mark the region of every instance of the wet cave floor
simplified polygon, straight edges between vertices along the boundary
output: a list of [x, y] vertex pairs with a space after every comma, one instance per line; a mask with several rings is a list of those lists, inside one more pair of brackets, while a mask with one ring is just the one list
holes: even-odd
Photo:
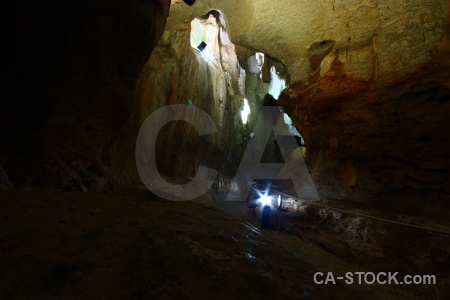
[[401, 289], [397, 286], [383, 286], [345, 285], [342, 281], [336, 284], [316, 285], [312, 279], [316, 271], [327, 272], [364, 271], [368, 268], [344, 261], [311, 242], [285, 233], [273, 230], [260, 230], [258, 221], [246, 210], [244, 203], [215, 203], [205, 196], [194, 201], [174, 202], [160, 199], [148, 191], [138, 189], [101, 193], [63, 192], [50, 189], [33, 188], [29, 190], [9, 190], [0, 192], [0, 298], [5, 299], [96, 299], [258, 299], [407, 299], [419, 295], [416, 290]]

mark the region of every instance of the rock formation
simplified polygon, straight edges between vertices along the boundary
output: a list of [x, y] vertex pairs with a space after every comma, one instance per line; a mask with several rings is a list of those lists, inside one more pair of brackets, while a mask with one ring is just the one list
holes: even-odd
[[[17, 4], [10, 12], [10, 25], [5, 35], [8, 57], [5, 68], [4, 99], [10, 99], [1, 111], [2, 144], [0, 161], [15, 186], [24, 186], [30, 178], [32, 183], [68, 189], [105, 191], [115, 186], [129, 186], [139, 183], [133, 155], [135, 139], [140, 125], [151, 112], [167, 104], [190, 102], [211, 114], [221, 129], [217, 135], [199, 139], [188, 124], [169, 125], [160, 140], [161, 168], [166, 172], [189, 177], [200, 163], [217, 168], [225, 175], [232, 175], [245, 148], [245, 140], [256, 114], [250, 115], [247, 127], [241, 125], [239, 115], [245, 96], [252, 111], [257, 111], [268, 88], [273, 69], [288, 84], [279, 101], [306, 142], [308, 165], [323, 198], [331, 199], [349, 198], [375, 200], [388, 196], [420, 200], [422, 193], [427, 193], [434, 201], [443, 202], [450, 190], [446, 177], [450, 167], [447, 152], [449, 93], [447, 57], [449, 52], [448, 11], [445, 1], [395, 1], [391, 0], [335, 1], [288, 1], [280, 6], [269, 0], [197, 1], [190, 6], [181, 1], [139, 1], [131, 3], [118, 0], [107, 4], [101, 1], [79, 1], [76, 5], [54, 0], [45, 7], [27, 1]], [[218, 29], [214, 62], [204, 60], [199, 52], [189, 45], [191, 23], [196, 17]], [[263, 53], [266, 59], [259, 70], [251, 61], [256, 53]], [[215, 12], [214, 18], [209, 21], [209, 12]], [[153, 55], [149, 60], [150, 51], [158, 45]], [[167, 139], [173, 129], [175, 139]]]
[[[308, 165], [323, 199], [353, 198], [361, 201], [400, 198], [416, 203], [421, 203], [423, 192], [430, 196], [429, 201], [444, 202], [450, 190], [445, 178], [450, 167], [446, 148], [449, 124], [446, 117], [449, 106], [448, 71], [447, 59], [449, 48], [445, 45], [447, 25], [445, 1], [420, 2], [414, 1], [292, 1], [282, 6], [269, 1], [257, 1], [246, 0], [238, 2], [198, 1], [191, 8], [172, 1], [171, 14], [165, 31], [177, 30], [196, 16], [202, 16], [213, 7], [220, 11], [227, 23], [230, 40], [235, 43], [240, 64], [247, 70], [246, 95], [252, 108], [257, 109], [261, 83], [252, 83], [252, 66], [246, 61], [256, 52], [261, 52], [285, 68], [284, 76], [290, 84], [281, 96], [279, 101], [305, 139]], [[262, 69], [262, 79], [267, 83], [267, 70]]]
[[[219, 131], [215, 134], [199, 137], [194, 127], [186, 122], [174, 122], [166, 126], [160, 133], [156, 148], [160, 171], [178, 177], [193, 177], [196, 173], [199, 165], [204, 165], [231, 176], [232, 168], [237, 166], [242, 155], [242, 122], [239, 112], [243, 105], [245, 77], [245, 72], [239, 65], [233, 44], [228, 38], [226, 23], [218, 12], [210, 12], [192, 21], [192, 31], [190, 24], [185, 24], [180, 28], [165, 31], [161, 39], [144, 68], [138, 83], [135, 101], [141, 104], [141, 122], [157, 109], [172, 104], [186, 104], [204, 110], [214, 120]], [[196, 48], [202, 41], [207, 43], [206, 49], [201, 52]], [[198, 33], [198, 39], [193, 37]]]
[[6, 11], [4, 43], [7, 53], [3, 69], [2, 104], [0, 111], [1, 150], [0, 161], [13, 183], [19, 187], [25, 185], [29, 177], [36, 184], [68, 189], [102, 191], [117, 185], [132, 185], [139, 181], [136, 173], [133, 153], [139, 122], [140, 106], [132, 101], [133, 90], [137, 79], [152, 50], [159, 41], [169, 12], [170, 0], [108, 1], [51, 1], [44, 3], [32, 1], [23, 1], [14, 4]]
[[[337, 42], [330, 54], [325, 57], [320, 64], [311, 56], [311, 71], [307, 78], [293, 84], [283, 94], [280, 101], [305, 139], [309, 166], [325, 199], [353, 198], [362, 201], [378, 200], [403, 201], [418, 206], [433, 203], [446, 203], [450, 189], [446, 179], [450, 165], [445, 145], [449, 135], [449, 122], [446, 116], [449, 108], [450, 93], [448, 82], [448, 47], [443, 43], [446, 23], [444, 2], [434, 1], [435, 8], [420, 9], [415, 2], [404, 2], [396, 7], [392, 2], [376, 8], [363, 7], [369, 1], [364, 1], [359, 9], [345, 8], [351, 11], [365, 10], [368, 18], [362, 27], [367, 29], [376, 24], [371, 33], [363, 43], [357, 35], [358, 43], [349, 35], [347, 47]], [[386, 13], [385, 9], [392, 9], [396, 14]], [[374, 24], [369, 21], [373, 16]]]
[[[400, 270], [409, 274], [438, 274], [438, 285], [418, 286], [424, 295], [444, 298], [449, 292], [449, 220], [450, 52], [450, 3], [443, 0], [171, 0], [62, 0], [34, 1], [10, 1], [11, 7], [3, 9], [3, 33], [2, 101], [0, 109], [0, 202], [6, 210], [1, 216], [3, 265], [12, 270], [1, 281], [8, 297], [39, 296], [34, 288], [50, 291], [64, 285], [64, 295], [80, 288], [90, 295], [112, 285], [124, 295], [139, 298], [148, 295], [192, 295], [204, 289], [209, 295], [225, 289], [228, 294], [263, 295], [324, 298], [322, 289], [311, 290], [302, 284], [312, 271], [299, 264], [303, 247], [310, 242], [333, 256], [374, 271]], [[172, 122], [163, 127], [156, 141], [157, 167], [171, 183], [182, 184], [190, 180], [201, 165], [219, 170], [212, 189], [216, 192], [237, 192], [239, 187], [232, 179], [250, 140], [261, 132], [253, 128], [264, 103], [283, 108], [286, 115], [263, 119], [268, 124], [277, 122], [285, 127], [280, 139], [290, 139], [293, 132], [301, 147], [290, 152], [302, 168], [292, 163], [277, 174], [295, 174], [296, 178], [312, 177], [311, 183], [302, 190], [318, 192], [323, 202], [304, 205], [290, 197], [286, 182], [275, 183], [284, 193], [283, 202], [293, 215], [276, 210], [276, 228], [287, 233], [285, 247], [272, 247], [273, 241], [244, 223], [238, 226], [211, 207], [208, 193], [194, 202], [172, 203], [136, 189], [103, 194], [62, 191], [107, 192], [141, 185], [135, 158], [138, 130], [149, 115], [172, 104], [187, 104], [210, 115], [218, 131], [201, 137], [189, 122]], [[263, 163], [281, 158], [273, 135], [263, 154]], [[293, 234], [303, 239], [301, 247], [294, 247]], [[142, 282], [132, 279], [148, 275], [152, 275]], [[245, 262], [245, 269], [233, 268]], [[261, 284], [273, 292], [268, 294]]]

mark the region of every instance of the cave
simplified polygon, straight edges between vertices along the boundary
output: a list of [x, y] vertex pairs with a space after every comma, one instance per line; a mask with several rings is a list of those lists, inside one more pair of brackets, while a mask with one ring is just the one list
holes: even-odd
[[24, 0], [4, 9], [2, 100], [0, 116], [0, 299], [235, 299], [448, 299], [450, 295], [450, 109], [450, 5], [444, 0], [287, 1], [282, 3], [266, 0], [220, 1], [216, 0], [56, 1], [39, 2]]

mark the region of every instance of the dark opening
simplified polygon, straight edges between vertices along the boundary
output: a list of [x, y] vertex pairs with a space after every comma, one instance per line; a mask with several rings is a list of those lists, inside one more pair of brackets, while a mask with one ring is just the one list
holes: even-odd
[[201, 53], [205, 48], [207, 45], [204, 41], [202, 41], [197, 48]]

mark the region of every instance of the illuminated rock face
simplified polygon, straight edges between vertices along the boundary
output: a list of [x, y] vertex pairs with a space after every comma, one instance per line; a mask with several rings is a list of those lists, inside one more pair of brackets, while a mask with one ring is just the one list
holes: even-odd
[[[371, 0], [352, 1], [334, 0], [308, 1], [304, 0], [279, 2], [268, 0], [211, 1], [199, 0], [191, 7], [174, 3], [171, 8], [171, 14], [168, 25], [170, 29], [176, 28], [182, 23], [189, 21], [192, 16], [200, 16], [213, 8], [221, 11], [225, 17], [229, 26], [231, 40], [238, 45], [239, 54], [250, 54], [254, 49], [269, 55], [283, 62], [288, 68], [292, 81], [307, 80], [312, 69], [310, 65], [310, 48], [316, 43], [326, 41], [334, 41], [333, 53], [339, 52], [340, 61], [345, 63], [345, 71], [359, 78], [371, 78], [376, 76], [378, 83], [387, 83], [416, 71], [418, 66], [429, 61], [431, 57], [442, 52], [445, 29], [445, 1], [439, 0], [400, 1], [394, 0], [375, 1]], [[334, 57], [330, 57], [326, 62], [329, 66]]]
[[222, 12], [229, 25], [230, 38], [237, 46], [238, 55], [242, 61], [259, 51], [283, 63], [289, 71], [290, 85], [280, 97], [279, 105], [283, 106], [304, 138], [307, 146], [307, 162], [323, 198], [352, 198], [360, 200], [376, 200], [395, 197], [419, 201], [423, 199], [444, 200], [450, 189], [445, 183], [450, 166], [447, 149], [450, 124], [447, 117], [450, 94], [449, 90], [447, 56], [449, 52], [445, 1], [370, 1], [287, 1], [280, 5], [273, 1], [200, 1], [190, 8], [173, 3], [167, 28], [175, 29], [190, 19], [190, 15], [202, 15], [212, 7]]
[[444, 35], [445, 21], [443, 2], [436, 2], [437, 7], [428, 9], [426, 14], [412, 3], [405, 2], [397, 9], [403, 12], [392, 15], [391, 19], [378, 18], [379, 34], [372, 36], [372, 43], [352, 46], [349, 39], [349, 48], [339, 50], [339, 42], [322, 63], [303, 80], [293, 83], [284, 92], [279, 102], [286, 110], [305, 139], [307, 147], [307, 161], [323, 199], [349, 198], [361, 201], [404, 201], [414, 205], [422, 205], [432, 203], [446, 203], [450, 189], [446, 179], [450, 166], [446, 147], [450, 130], [450, 122], [447, 116], [450, 103], [448, 52], [450, 48], [444, 42], [449, 37]]
[[[245, 72], [239, 65], [234, 46], [228, 38], [226, 24], [218, 12], [212, 12], [192, 21], [192, 27], [186, 26], [178, 30], [166, 30], [143, 70], [142, 75], [138, 83], [138, 95], [136, 101], [141, 102], [141, 122], [157, 109], [172, 104], [182, 104], [191, 105], [207, 112], [215, 122], [218, 129], [218, 133], [200, 137], [193, 126], [185, 122], [172, 123], [165, 127], [160, 133], [157, 145], [157, 154], [160, 171], [179, 177], [193, 178], [200, 164], [220, 171], [221, 174], [233, 175], [243, 153], [242, 136], [243, 125], [240, 112], [244, 105]], [[205, 49], [201, 52], [196, 48], [202, 42], [206, 43]]]
[[[448, 66], [445, 62], [450, 46], [447, 27], [449, 11], [442, 0], [385, 0], [381, 1], [303, 0], [277, 2], [268, 0], [198, 0], [190, 7], [182, 1], [113, 1], [107, 5], [100, 1], [69, 3], [52, 0], [48, 7], [29, 1], [22, 2], [9, 12], [11, 26], [5, 34], [8, 54], [5, 66], [4, 97], [9, 100], [1, 110], [0, 127], [2, 138], [0, 163], [15, 186], [22, 186], [29, 182], [65, 188], [100, 190], [116, 185], [132, 185], [139, 182], [134, 162], [134, 143], [140, 124], [154, 110], [168, 104], [189, 102], [207, 111], [217, 122], [219, 133], [199, 140], [190, 125], [177, 124], [181, 129], [174, 130], [176, 145], [164, 140], [170, 130], [161, 135], [164, 168], [179, 175], [190, 174], [199, 163], [208, 164], [227, 173], [237, 164], [246, 146], [241, 139], [240, 109], [246, 96], [252, 112], [264, 95], [272, 66], [276, 67], [288, 86], [279, 101], [305, 139], [307, 147], [307, 162], [325, 198], [355, 197], [360, 199], [385, 194], [386, 190], [404, 190], [404, 194], [432, 190], [440, 197], [449, 191], [445, 177], [450, 168], [448, 160]], [[206, 61], [190, 44], [190, 25], [195, 17], [205, 16], [202, 22], [214, 27], [218, 20], [207, 15], [213, 9], [221, 13], [230, 42], [222, 29], [214, 43], [215, 63]], [[272, 65], [262, 65], [262, 79], [245, 62], [257, 52], [265, 53]], [[238, 60], [247, 73], [244, 89], [244, 76], [238, 66]], [[150, 60], [149, 55], [159, 40], [159, 44]]]
[[445, 144], [449, 134], [449, 121], [446, 115], [449, 108], [450, 91], [440, 75], [445, 73], [438, 61], [423, 66], [419, 71], [388, 87], [378, 88], [375, 81], [357, 79], [345, 73], [343, 64], [336, 58], [329, 71], [312, 85], [300, 83], [294, 84], [284, 93], [279, 101], [287, 111], [304, 137], [307, 147], [307, 161], [323, 198], [351, 198], [365, 201], [385, 199], [394, 197], [398, 200], [408, 198], [411, 202], [425, 200], [428, 196], [433, 197], [433, 201], [444, 200], [449, 189], [445, 178], [450, 165]]

